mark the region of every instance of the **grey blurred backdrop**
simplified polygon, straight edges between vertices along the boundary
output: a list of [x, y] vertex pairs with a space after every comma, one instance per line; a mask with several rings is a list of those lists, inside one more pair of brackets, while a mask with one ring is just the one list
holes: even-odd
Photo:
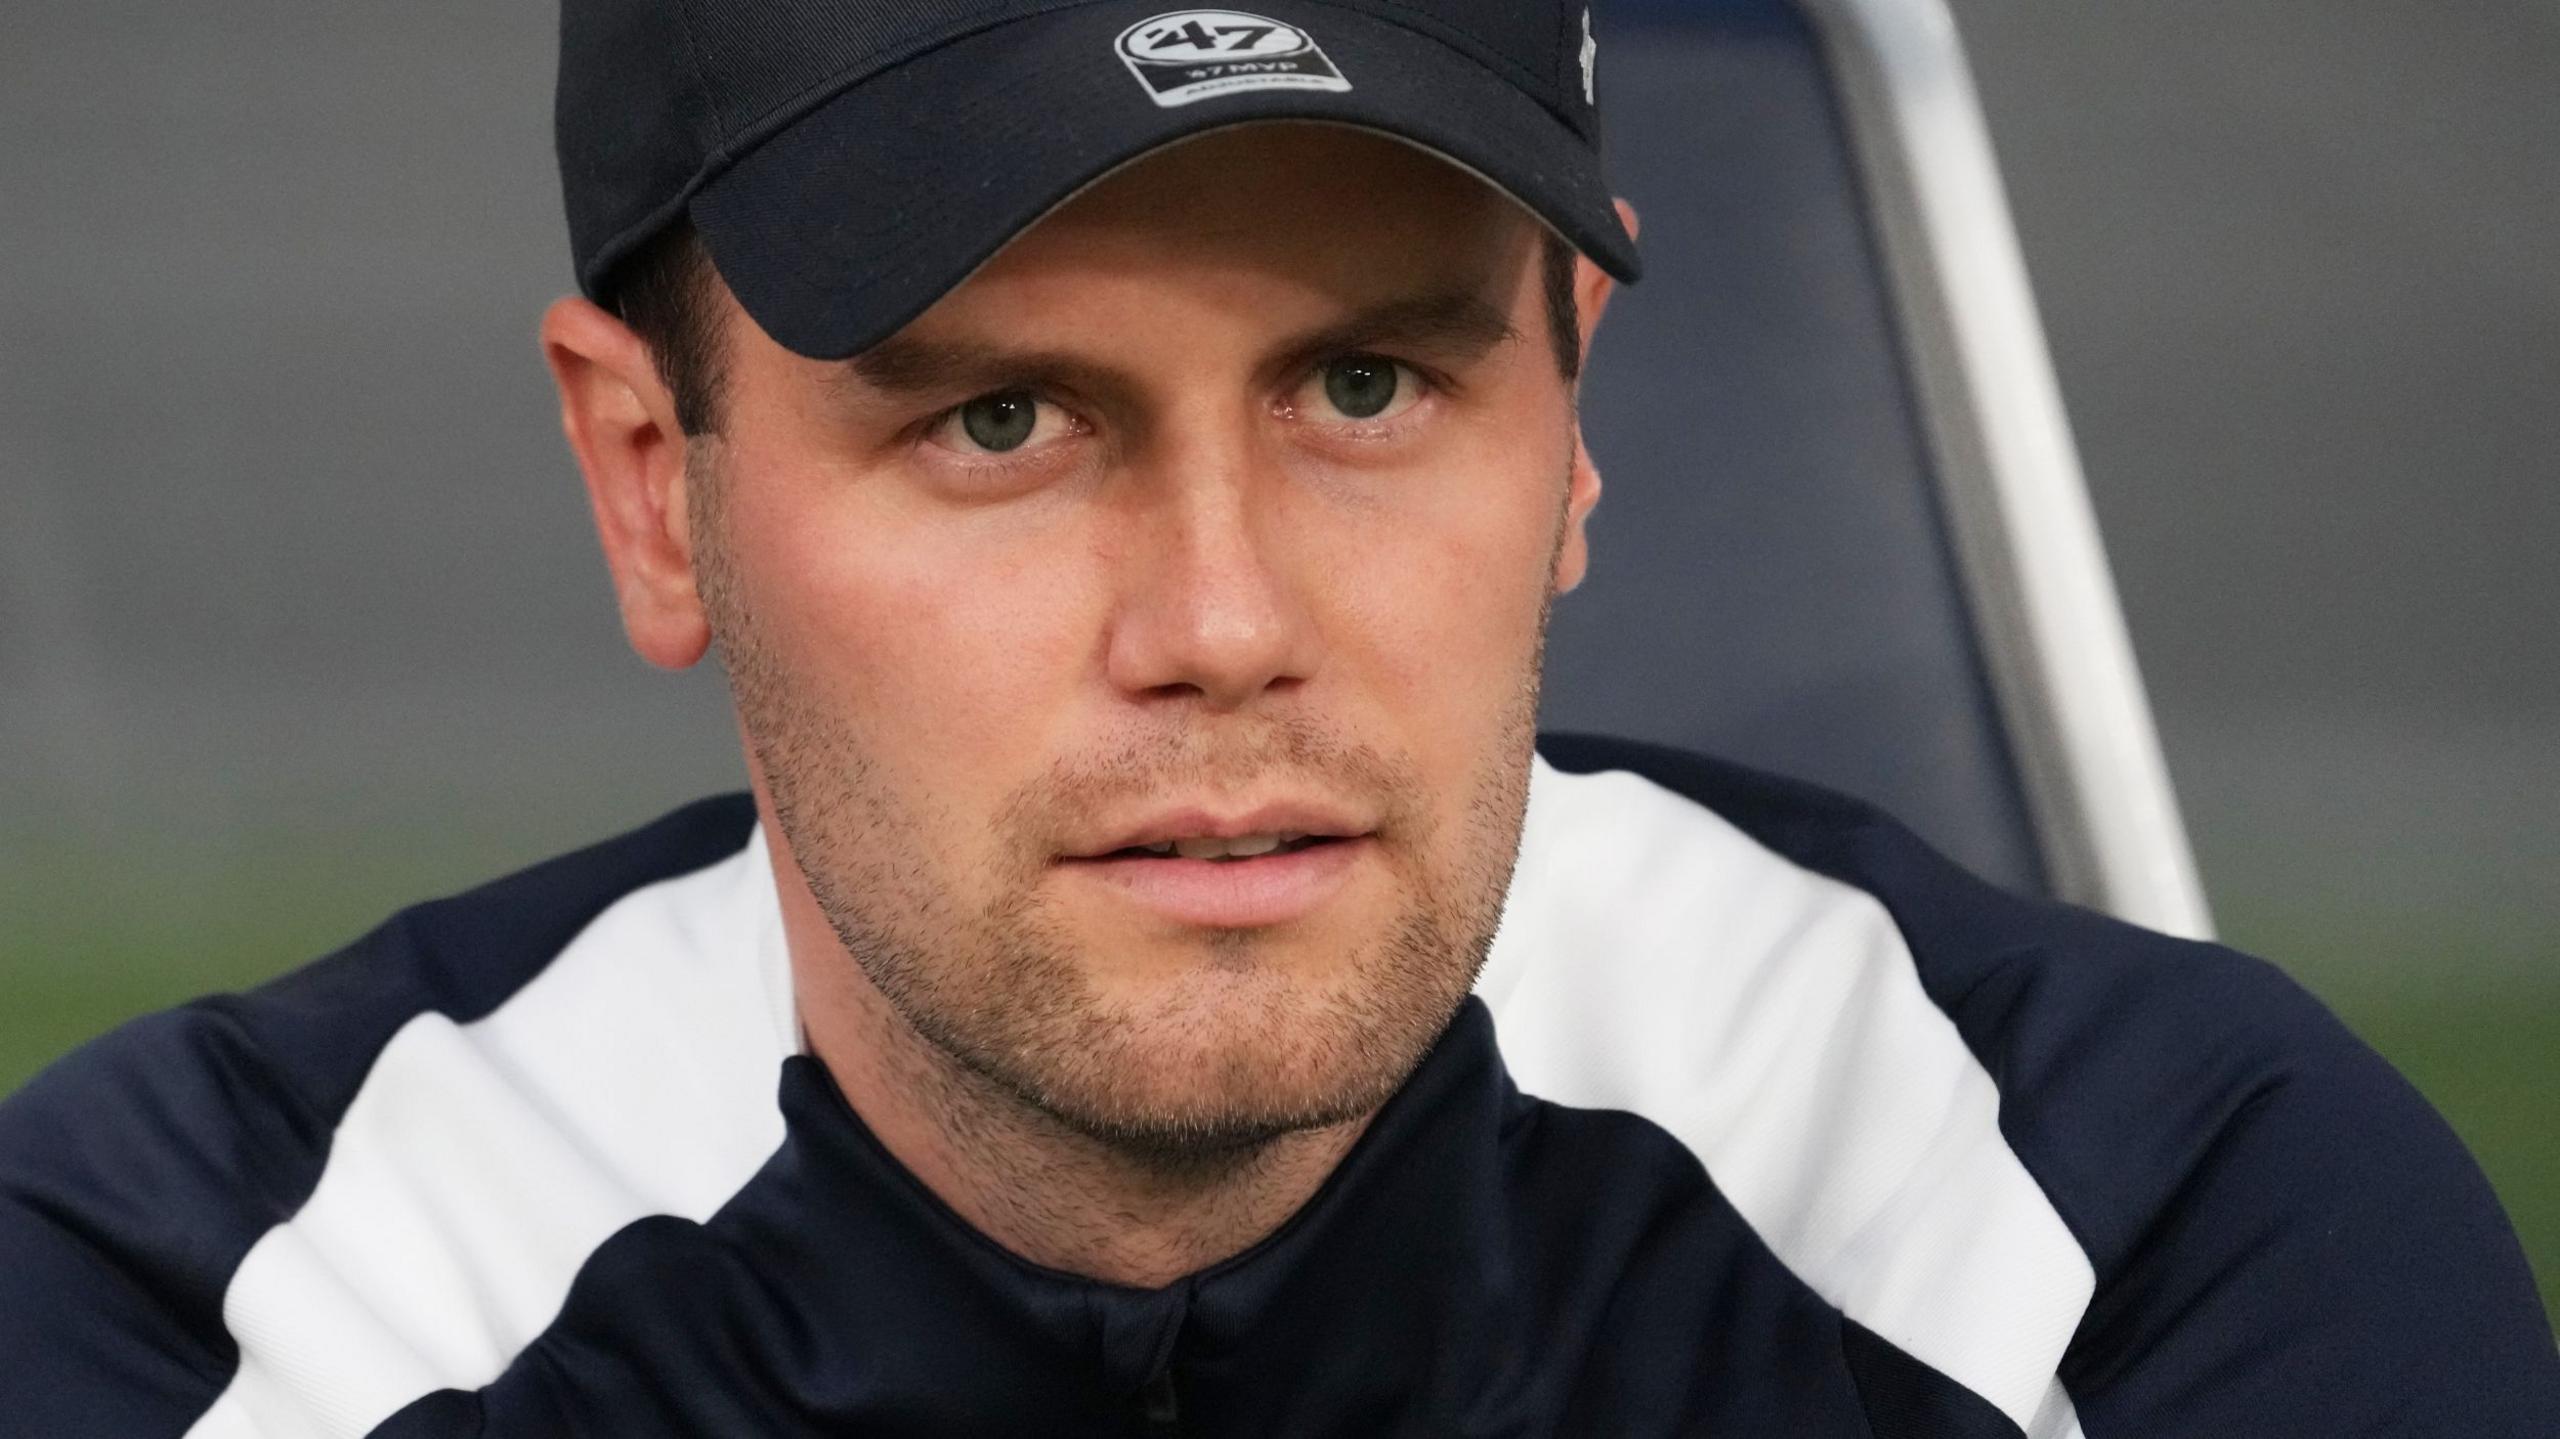
[[[531, 337], [538, 309], [569, 282], [548, 144], [552, 7], [526, 0], [394, 6], [243, 0], [219, 6], [10, 0], [0, 85], [0, 1089], [101, 1024], [194, 991], [248, 981], [339, 942], [401, 902], [558, 850], [741, 778], [715, 677], [654, 675], [625, 651]], [[2097, 6], [1958, 0], [2100, 516], [2208, 885], [2230, 936], [2291, 966], [2415, 1076], [2483, 1153], [2551, 1279], [2560, 1238], [2560, 940], [2560, 484], [2560, 8], [2545, 0], [2160, 0]]]

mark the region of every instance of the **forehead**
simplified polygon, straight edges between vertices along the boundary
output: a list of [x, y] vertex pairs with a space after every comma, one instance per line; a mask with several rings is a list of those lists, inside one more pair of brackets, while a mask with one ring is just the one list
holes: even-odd
[[1015, 289], [1045, 280], [1204, 281], [1245, 276], [1287, 279], [1352, 300], [1372, 299], [1421, 286], [1484, 288], [1512, 275], [1533, 249], [1538, 226], [1529, 213], [1487, 183], [1427, 151], [1382, 135], [1338, 125], [1268, 122], [1216, 132], [1152, 153], [1093, 185], [1034, 225], [946, 299], [965, 302], [972, 291]]

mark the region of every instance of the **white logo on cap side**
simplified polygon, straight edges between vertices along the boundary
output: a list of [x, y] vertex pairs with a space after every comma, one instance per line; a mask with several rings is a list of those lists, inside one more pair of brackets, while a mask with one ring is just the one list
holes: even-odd
[[1156, 104], [1169, 109], [1221, 95], [1279, 89], [1345, 92], [1352, 88], [1309, 33], [1291, 24], [1246, 12], [1227, 10], [1184, 10], [1158, 15], [1132, 26], [1117, 39], [1117, 53]]

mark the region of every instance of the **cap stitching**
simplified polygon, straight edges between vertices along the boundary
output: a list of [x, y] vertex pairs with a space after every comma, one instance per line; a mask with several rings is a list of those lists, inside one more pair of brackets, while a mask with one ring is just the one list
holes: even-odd
[[712, 150], [715, 154], [725, 147], [727, 139], [721, 115], [721, 108], [705, 73], [699, 42], [691, 22], [691, 5], [680, 0], [673, 4], [685, 43], [689, 60], [715, 140]]

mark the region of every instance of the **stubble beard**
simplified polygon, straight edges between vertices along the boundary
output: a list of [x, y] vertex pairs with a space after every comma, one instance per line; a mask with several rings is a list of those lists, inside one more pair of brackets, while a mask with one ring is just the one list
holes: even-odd
[[[700, 588], [778, 824], [828, 926], [899, 1020], [965, 1076], [1045, 1121], [1152, 1168], [1171, 1170], [1239, 1160], [1285, 1135], [1357, 1122], [1402, 1086], [1466, 998], [1491, 949], [1513, 872], [1525, 810], [1552, 586], [1541, 599], [1535, 632], [1492, 743], [1474, 770], [1457, 833], [1443, 844], [1414, 767], [1295, 716], [1205, 742], [1199, 732], [1150, 734], [1107, 756], [1061, 762], [1013, 792], [995, 815], [993, 856], [938, 868], [927, 800], [880, 770], [849, 716], [814, 695], [770, 644], [728, 563], [717, 480], [689, 485]], [[1041, 884], [1053, 856], [1038, 845], [1067, 821], [1143, 795], [1197, 787], [1237, 790], [1278, 773], [1308, 778], [1326, 792], [1373, 799], [1385, 817], [1371, 842], [1398, 878], [1395, 915], [1320, 983], [1272, 961], [1266, 937], [1255, 931], [1211, 931], [1180, 970], [1133, 1003], [1104, 997]]]

